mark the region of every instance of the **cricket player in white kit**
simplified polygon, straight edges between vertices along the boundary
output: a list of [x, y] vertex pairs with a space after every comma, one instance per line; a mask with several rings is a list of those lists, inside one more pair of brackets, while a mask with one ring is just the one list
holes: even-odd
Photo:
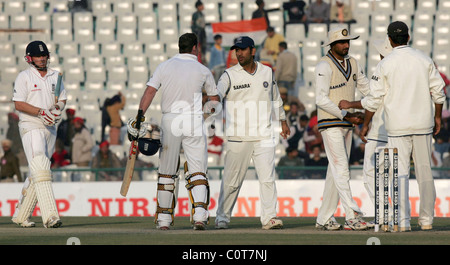
[[[227, 139], [224, 171], [215, 222], [218, 229], [228, 228], [233, 208], [246, 174], [250, 159], [253, 159], [256, 171], [260, 184], [261, 210], [261, 221], [263, 229], [283, 228], [282, 220], [276, 218], [277, 195], [275, 181], [275, 147], [278, 142], [278, 132], [272, 124], [281, 122], [281, 134], [285, 139], [290, 133], [286, 121], [282, 102], [276, 82], [273, 75], [272, 69], [254, 60], [256, 48], [252, 39], [246, 36], [241, 36], [237, 40], [230, 50], [236, 50], [236, 54], [239, 64], [227, 69], [218, 82], [218, 88], [220, 95], [224, 100], [225, 118], [225, 135]], [[271, 121], [274, 115], [275, 121]]]
[[48, 67], [50, 60], [50, 54], [45, 44], [41, 41], [33, 41], [27, 45], [25, 58], [31, 67], [19, 73], [15, 81], [13, 99], [16, 109], [19, 113], [19, 127], [24, 149], [30, 169], [30, 175], [25, 181], [19, 201], [12, 220], [23, 227], [31, 227], [36, 225], [29, 220], [36, 205], [39, 202], [44, 228], [56, 228], [62, 225], [58, 212], [51, 183], [50, 158], [53, 154], [56, 138], [56, 124], [61, 118], [61, 111], [65, 108], [66, 98], [66, 93], [61, 81], [59, 100], [55, 103], [55, 91], [59, 72]]
[[348, 160], [351, 152], [353, 129], [354, 124], [363, 122], [352, 110], [339, 110], [338, 103], [343, 99], [354, 102], [356, 88], [365, 96], [369, 91], [369, 81], [357, 61], [352, 57], [348, 55], [351, 40], [360, 37], [349, 35], [347, 29], [343, 27], [336, 27], [328, 33], [329, 40], [324, 46], [330, 45], [330, 49], [317, 65], [315, 72], [316, 96], [316, 103], [318, 110], [318, 126], [323, 138], [325, 149], [329, 163], [327, 171], [322, 204], [318, 212], [316, 228], [327, 230], [337, 230], [343, 227], [335, 221], [333, 216], [340, 200], [345, 213], [345, 220], [344, 230], [362, 230], [367, 229], [367, 224], [362, 218], [362, 212], [353, 198], [349, 184], [350, 176]]
[[443, 91], [444, 83], [432, 60], [422, 52], [408, 46], [409, 36], [407, 24], [397, 21], [389, 25], [387, 32], [393, 51], [378, 64], [376, 70], [371, 79], [370, 84], [371, 90], [369, 95], [360, 101], [366, 111], [366, 115], [360, 137], [364, 140], [372, 117], [379, 107], [384, 106], [384, 117], [386, 130], [388, 134], [388, 147], [398, 148], [399, 166], [398, 170], [399, 186], [399, 221], [400, 231], [410, 231], [409, 177], [410, 173], [410, 159], [412, 155], [420, 197], [419, 224], [423, 230], [432, 229], [436, 196], [435, 188], [431, 168], [432, 136], [440, 131], [442, 107], [445, 100], [445, 95]]
[[[198, 40], [196, 35], [192, 33], [187, 33], [179, 37], [179, 47], [180, 53], [159, 65], [147, 83], [147, 87], [140, 102], [139, 108], [145, 113], [157, 92], [162, 93], [161, 104], [162, 115], [161, 126], [161, 140], [160, 159], [157, 196], [157, 208], [155, 218], [158, 228], [162, 230], [168, 230], [170, 225], [173, 225], [173, 217], [176, 204], [180, 149], [183, 148], [187, 163], [188, 174], [186, 178], [187, 183], [186, 187], [190, 196], [192, 206], [191, 219], [194, 230], [204, 230], [209, 219], [209, 184], [206, 176], [207, 166], [207, 148], [206, 129], [204, 125], [202, 105], [202, 90], [205, 90], [210, 100], [220, 101], [212, 73], [208, 68], [198, 62]], [[136, 119], [131, 119], [128, 128], [128, 132], [136, 136], [138, 132], [141, 137], [145, 134], [145, 128], [139, 132], [133, 127]]]
[[[370, 126], [371, 126], [366, 138], [368, 140], [365, 144], [363, 172], [363, 177], [364, 185], [372, 202], [375, 203], [374, 182], [375, 184], [375, 170], [374, 157], [376, 150], [387, 146], [388, 138], [384, 123], [383, 106], [380, 106], [373, 117]], [[392, 48], [388, 38], [386, 36], [385, 40], [374, 40], [372, 43], [380, 55], [381, 60], [389, 54], [392, 50]], [[359, 109], [363, 109], [360, 101], [354, 101], [350, 102], [346, 100], [341, 100], [339, 103], [339, 109], [350, 109], [354, 108]], [[380, 159], [380, 168], [384, 168], [384, 159]], [[384, 205], [384, 197], [379, 198], [379, 204]], [[380, 186], [383, 187], [384, 183], [383, 184], [384, 179], [380, 178]], [[379, 223], [383, 223], [383, 215], [379, 218]], [[369, 222], [368, 225], [370, 227], [374, 226], [374, 222]]]

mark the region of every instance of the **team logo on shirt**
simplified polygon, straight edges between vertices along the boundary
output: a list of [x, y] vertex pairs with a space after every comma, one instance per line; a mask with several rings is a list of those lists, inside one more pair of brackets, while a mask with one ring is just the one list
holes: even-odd
[[269, 84], [267, 83], [269, 82], [265, 81], [263, 83], [264, 88], [267, 88]]
[[357, 79], [357, 77], [355, 73], [353, 76], [353, 80], [356, 81]]

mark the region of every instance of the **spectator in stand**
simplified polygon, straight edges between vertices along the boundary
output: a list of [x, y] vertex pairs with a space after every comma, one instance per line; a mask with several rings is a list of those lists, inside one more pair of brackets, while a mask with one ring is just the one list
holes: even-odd
[[450, 146], [450, 141], [449, 143], [450, 136], [448, 131], [446, 130], [442, 130], [441, 128], [441, 130], [438, 134], [434, 136], [435, 141], [434, 145], [434, 149], [437, 153], [439, 157], [438, 158], [442, 160], [444, 157], [444, 153], [445, 153], [449, 150]]
[[23, 182], [22, 176], [20, 170], [19, 160], [17, 156], [13, 152], [11, 148], [13, 145], [13, 141], [6, 139], [1, 142], [4, 154], [0, 160], [1, 165], [0, 166], [1, 170], [0, 171], [0, 182], [16, 182], [14, 181]]
[[124, 107], [126, 103], [126, 99], [124, 95], [120, 92], [112, 98], [109, 105], [105, 108], [108, 114], [110, 119], [110, 145], [118, 145], [122, 144], [124, 137], [126, 134], [126, 126], [122, 121], [120, 116], [120, 112]]
[[218, 82], [218, 80], [226, 68], [226, 52], [224, 48], [222, 46], [222, 35], [218, 34], [214, 36], [214, 40], [215, 44], [211, 47], [210, 53], [210, 57], [209, 68], [212, 72], [216, 83]]
[[307, 115], [302, 112], [300, 112], [298, 107], [298, 103], [292, 101], [290, 109], [286, 116], [287, 123], [291, 131], [291, 135], [285, 139], [282, 139], [282, 142], [286, 145], [290, 147], [299, 148], [299, 142], [302, 138], [308, 124], [309, 119]]
[[206, 25], [206, 22], [205, 17], [202, 11], [204, 10], [204, 4], [199, 0], [195, 3], [196, 12], [193, 13], [192, 18], [191, 27], [192, 33], [195, 33], [198, 39], [198, 43], [200, 50], [200, 54], [198, 55], [200, 63], [206, 64], [206, 59], [205, 57], [207, 48], [206, 33], [205, 29]]
[[75, 114], [76, 110], [68, 108], [66, 110], [66, 114], [67, 118], [64, 120], [62, 120], [57, 129], [57, 139], [59, 139], [63, 144], [64, 149], [69, 150], [71, 149], [72, 140], [75, 133], [73, 121]]
[[298, 97], [298, 92], [296, 89], [295, 84], [297, 77], [298, 69], [297, 56], [288, 49], [287, 42], [283, 41], [278, 43], [279, 49], [279, 54], [275, 66], [275, 78], [278, 82], [278, 86], [285, 86], [288, 90], [288, 95], [294, 96]]
[[[286, 149], [286, 155], [280, 158], [280, 159], [277, 166], [280, 167], [299, 167], [304, 166], [304, 161], [303, 159], [299, 157], [299, 153], [297, 149], [293, 147], [289, 147], [287, 148]], [[301, 170], [295, 169], [284, 169], [282, 170], [278, 169], [279, 178], [282, 179], [295, 179], [299, 178], [302, 174], [303, 173]]]
[[9, 112], [7, 117], [8, 121], [8, 128], [6, 134], [6, 139], [8, 139], [12, 141], [11, 151], [18, 157], [19, 161], [19, 165], [23, 166], [27, 166], [28, 164], [25, 154], [19, 129], [19, 117], [16, 113], [12, 112]]
[[267, 36], [264, 42], [264, 45], [262, 50], [261, 51], [260, 55], [261, 59], [259, 60], [267, 60], [269, 64], [270, 62], [271, 67], [274, 67], [277, 60], [278, 55], [280, 52], [279, 47], [279, 43], [285, 41], [285, 40], [282, 34], [276, 33], [274, 28], [272, 27], [268, 27], [266, 33], [267, 31]]
[[320, 169], [308, 170], [307, 172], [308, 176], [312, 179], [325, 179], [328, 163], [326, 156], [323, 156], [324, 152], [322, 151], [322, 147], [319, 145], [313, 145], [311, 148], [311, 154], [305, 161], [305, 166], [318, 167], [324, 167], [324, 169]]
[[317, 0], [314, 2], [308, 7], [307, 12], [307, 21], [310, 23], [327, 23], [329, 22], [330, 12], [330, 5], [322, 0]]
[[336, 4], [331, 6], [330, 13], [330, 22], [335, 23], [355, 23], [356, 21], [354, 20], [352, 10], [348, 0], [336, 0]]
[[71, 164], [70, 157], [69, 153], [65, 150], [64, 145], [61, 139], [56, 139], [55, 146], [55, 151], [52, 156], [50, 160], [51, 162], [51, 168], [58, 168], [66, 166]]
[[312, 154], [312, 147], [315, 145], [319, 145], [321, 149], [321, 153], [322, 152], [326, 151], [324, 149], [323, 140], [321, 134], [318, 129], [318, 128], [317, 110], [315, 110], [311, 113], [309, 123], [305, 134], [303, 135], [303, 139], [305, 143], [305, 149], [308, 154]]
[[279, 86], [279, 91], [281, 98], [283, 102], [283, 107], [286, 113], [287, 113], [290, 111], [291, 103], [295, 102], [296, 104], [297, 102], [298, 109], [299, 111], [304, 113], [305, 112], [305, 108], [304, 106], [296, 96], [288, 95], [288, 89], [282, 86]]
[[75, 134], [72, 141], [71, 158], [71, 162], [79, 167], [86, 167], [90, 164], [92, 156], [92, 150], [94, 146], [93, 140], [91, 135], [87, 128], [85, 127], [83, 119], [79, 117], [75, 117], [73, 121], [75, 130]]
[[[121, 168], [122, 166], [120, 161], [116, 154], [115, 154], [109, 149], [109, 145], [108, 141], [103, 141], [99, 146], [99, 150], [93, 158], [91, 168], [96, 169], [108, 169]], [[108, 170], [106, 171], [98, 171], [97, 180], [102, 181], [117, 181], [122, 179], [121, 171]]]
[[304, 8], [305, 10], [306, 3], [302, 0], [289, 0], [288, 2], [284, 2], [282, 6], [285, 11], [287, 11], [288, 16], [288, 20], [289, 19], [287, 23], [302, 23], [306, 22], [307, 17]]
[[265, 9], [265, 2], [262, 0], [256, 0], [255, 2], [258, 7], [252, 14], [252, 19], [264, 17], [266, 21], [267, 25], [267, 27], [270, 27], [270, 21], [267, 13], [270, 12], [277, 11], [281, 10], [279, 8], [269, 9]]
[[350, 165], [362, 165], [364, 164], [364, 160], [365, 144], [359, 137], [356, 140], [354, 139], [352, 147], [349, 161], [350, 163]]

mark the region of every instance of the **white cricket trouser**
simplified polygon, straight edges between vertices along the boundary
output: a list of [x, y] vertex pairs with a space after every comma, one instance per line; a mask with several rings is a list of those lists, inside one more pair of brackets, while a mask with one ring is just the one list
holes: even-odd
[[[201, 172], [206, 174], [207, 166], [207, 148], [206, 131], [203, 124], [203, 119], [202, 115], [164, 114], [161, 121], [161, 140], [162, 146], [160, 150], [160, 163], [158, 171], [160, 174], [171, 175], [176, 175], [179, 169], [178, 165], [181, 147], [183, 147], [184, 152], [188, 166], [189, 174]], [[192, 190], [192, 194], [195, 202], [207, 202], [207, 187], [203, 185], [197, 185]], [[160, 191], [158, 195], [158, 200], [161, 207], [170, 208], [173, 198], [172, 193], [165, 191]], [[210, 213], [201, 207], [197, 207], [193, 219], [195, 221], [206, 221]], [[158, 214], [158, 221], [171, 223], [172, 221], [170, 214]], [[158, 180], [162, 184], [173, 184], [173, 179], [161, 178]], [[193, 176], [192, 181], [203, 178], [203, 176]]]
[[[30, 130], [21, 135], [24, 150], [29, 166], [33, 158], [39, 155], [44, 155], [50, 159], [54, 152], [56, 137], [56, 130], [40, 129], [33, 129], [35, 130]], [[26, 189], [30, 186], [30, 179], [28, 176], [24, 182], [23, 188]], [[22, 200], [23, 198], [22, 192], [19, 199], [19, 205]], [[18, 211], [16, 209], [14, 216], [16, 216]]]
[[420, 202], [419, 211], [419, 223], [422, 225], [429, 225], [433, 223], [434, 211], [436, 196], [434, 181], [431, 170], [432, 134], [426, 135], [417, 135], [398, 137], [389, 137], [388, 146], [398, 148], [399, 164], [398, 174], [399, 180], [399, 227], [410, 227], [410, 223], [411, 215], [410, 211], [409, 192], [410, 160], [411, 154], [414, 162], [414, 170], [419, 189]]
[[349, 162], [349, 158], [351, 150], [353, 130], [349, 128], [335, 127], [321, 131], [325, 149], [329, 163], [328, 165], [323, 196], [322, 204], [318, 212], [317, 223], [323, 225], [331, 218], [336, 211], [340, 199], [340, 201], [344, 209], [346, 220], [355, 218], [354, 212], [362, 213], [359, 207], [352, 197], [349, 181], [350, 179]]
[[275, 167], [275, 146], [262, 141], [238, 142], [228, 141], [225, 148], [226, 152], [224, 164], [224, 175], [221, 184], [221, 189], [219, 197], [218, 206], [216, 213], [216, 223], [222, 221], [229, 223], [234, 205], [235, 205], [239, 192], [243, 182], [251, 159], [253, 160], [259, 183], [261, 206], [261, 215], [260, 220], [263, 225], [267, 224], [271, 218], [276, 218], [277, 194], [275, 180], [276, 176]]

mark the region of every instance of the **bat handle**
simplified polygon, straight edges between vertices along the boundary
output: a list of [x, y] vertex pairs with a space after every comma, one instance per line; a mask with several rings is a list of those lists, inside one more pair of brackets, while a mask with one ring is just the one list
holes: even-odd
[[136, 123], [136, 128], [139, 132], [141, 125], [141, 119], [143, 115], [143, 111], [144, 110], [140, 109], [138, 111]]

